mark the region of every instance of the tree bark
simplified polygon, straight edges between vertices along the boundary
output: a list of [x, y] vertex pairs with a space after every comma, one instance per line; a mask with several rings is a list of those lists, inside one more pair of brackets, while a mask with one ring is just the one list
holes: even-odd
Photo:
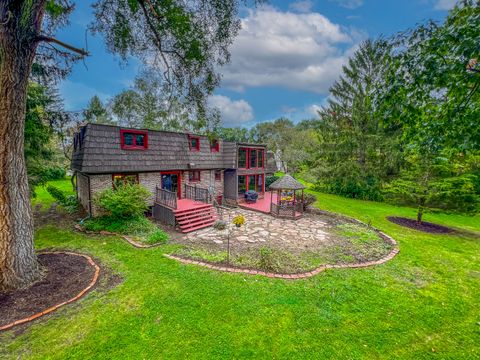
[[45, 1], [16, 1], [0, 0], [0, 162], [0, 291], [8, 291], [28, 286], [39, 277], [39, 268], [34, 249], [34, 228], [24, 153], [24, 134], [27, 84], [37, 45], [35, 38], [39, 31], [41, 24], [45, 5]]

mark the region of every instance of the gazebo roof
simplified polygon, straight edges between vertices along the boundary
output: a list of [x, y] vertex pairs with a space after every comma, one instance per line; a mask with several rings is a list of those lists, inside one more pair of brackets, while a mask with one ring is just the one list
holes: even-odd
[[291, 176], [287, 174], [282, 177], [271, 184], [268, 188], [278, 190], [283, 189], [296, 190], [305, 189], [306, 187]]

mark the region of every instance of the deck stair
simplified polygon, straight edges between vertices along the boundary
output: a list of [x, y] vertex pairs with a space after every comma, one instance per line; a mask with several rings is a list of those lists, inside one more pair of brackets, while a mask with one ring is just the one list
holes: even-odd
[[184, 209], [180, 209], [174, 210], [174, 214], [178, 225], [182, 233], [187, 233], [207, 227], [212, 226], [217, 219], [217, 214], [216, 210], [212, 204], [205, 204], [192, 208]]

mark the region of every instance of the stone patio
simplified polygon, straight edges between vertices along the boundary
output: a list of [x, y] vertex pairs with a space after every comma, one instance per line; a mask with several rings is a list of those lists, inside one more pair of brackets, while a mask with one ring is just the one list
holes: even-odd
[[[235, 246], [254, 248], [266, 245], [279, 245], [284, 249], [294, 253], [321, 248], [335, 240], [335, 235], [328, 231], [339, 223], [336, 219], [307, 214], [302, 218], [297, 220], [283, 219], [276, 218], [270, 215], [243, 209], [229, 209], [223, 211], [223, 220], [227, 223], [230, 230], [230, 243]], [[221, 231], [210, 227], [193, 232], [185, 235], [183, 239], [178, 239], [180, 243], [201, 244], [206, 245], [210, 248], [220, 247], [227, 242], [228, 229]], [[246, 220], [245, 224], [240, 229], [231, 223], [233, 218], [240, 214], [244, 216]]]

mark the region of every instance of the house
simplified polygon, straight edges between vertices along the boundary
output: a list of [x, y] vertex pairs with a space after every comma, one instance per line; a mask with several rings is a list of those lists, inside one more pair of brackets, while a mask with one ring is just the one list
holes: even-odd
[[185, 232], [211, 225], [215, 220], [215, 210], [212, 204], [217, 203], [237, 204], [243, 201], [245, 190], [256, 190], [261, 198], [265, 192], [265, 176], [273, 170], [267, 170], [267, 150], [265, 145], [229, 142], [221, 139], [211, 139], [201, 135], [164, 131], [124, 128], [116, 126], [95, 124], [86, 124], [74, 137], [74, 148], [71, 167], [76, 177], [77, 194], [79, 201], [89, 214], [95, 216], [100, 213], [93, 201], [96, 193], [124, 182], [138, 183], [146, 187], [152, 193], [149, 203], [156, 218], [171, 225], [178, 225]]

